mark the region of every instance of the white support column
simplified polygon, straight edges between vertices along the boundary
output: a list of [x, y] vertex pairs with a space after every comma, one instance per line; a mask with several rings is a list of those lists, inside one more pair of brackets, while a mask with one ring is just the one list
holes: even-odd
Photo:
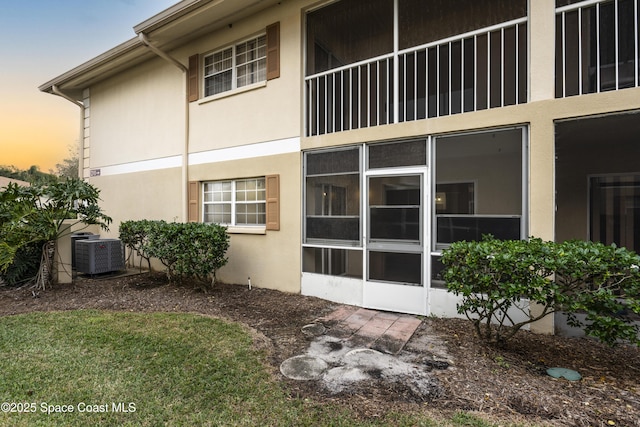
[[529, 51], [528, 60], [529, 68], [528, 72], [529, 80], [529, 101], [532, 102], [547, 99], [554, 99], [555, 93], [555, 0], [528, 0], [528, 37]]

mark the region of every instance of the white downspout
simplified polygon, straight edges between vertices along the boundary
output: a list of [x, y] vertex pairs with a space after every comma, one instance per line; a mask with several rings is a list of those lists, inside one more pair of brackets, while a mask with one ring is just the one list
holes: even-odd
[[65, 94], [59, 89], [57, 85], [52, 85], [52, 92], [57, 95], [80, 107], [80, 126], [79, 135], [78, 158], [78, 178], [83, 179], [84, 163], [84, 104], [81, 102], [76, 100]]
[[182, 169], [181, 173], [182, 187], [182, 210], [183, 222], [188, 222], [188, 184], [189, 180], [188, 173], [189, 135], [190, 120], [189, 115], [188, 86], [188, 68], [177, 60], [155, 46], [151, 44], [149, 40], [145, 34], [141, 32], [138, 35], [139, 40], [154, 53], [163, 59], [180, 69], [184, 75], [184, 93], [183, 93], [185, 105], [185, 120], [184, 139], [182, 157]]

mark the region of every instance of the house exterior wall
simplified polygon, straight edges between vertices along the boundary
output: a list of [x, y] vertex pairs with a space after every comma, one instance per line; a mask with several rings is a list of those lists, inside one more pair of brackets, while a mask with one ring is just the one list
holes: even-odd
[[[248, 178], [275, 174], [280, 176], [280, 229], [230, 227], [229, 263], [217, 274], [219, 279], [226, 282], [245, 284], [250, 276], [252, 285], [290, 292], [301, 292], [301, 277], [307, 275], [320, 296], [328, 298], [342, 291], [341, 302], [360, 304], [363, 299], [363, 291], [356, 278], [302, 274], [301, 246], [303, 239], [303, 154], [308, 151], [352, 145], [417, 138], [426, 138], [521, 126], [526, 136], [525, 192], [524, 211], [527, 235], [549, 240], [555, 240], [557, 228], [571, 225], [555, 223], [555, 126], [558, 121], [627, 111], [640, 110], [640, 87], [564, 98], [555, 98], [556, 25], [555, 0], [528, 0], [527, 102], [509, 106], [306, 137], [304, 80], [306, 11], [329, 3], [312, 0], [285, 1], [254, 15], [225, 26], [170, 53], [184, 65], [193, 54], [206, 54], [264, 32], [266, 26], [280, 22], [280, 77], [245, 88], [186, 103], [185, 75], [174, 66], [158, 58], [90, 87], [85, 120], [85, 176], [102, 191], [103, 206], [115, 222], [109, 235], [116, 236], [119, 221], [133, 219], [183, 220], [184, 180], [199, 182]], [[429, 301], [431, 312], [440, 315], [456, 315], [451, 296], [435, 288]], [[549, 317], [531, 327], [533, 331], [553, 332], [553, 319]], [[514, 200], [503, 200], [500, 209], [514, 210]], [[188, 134], [188, 160], [181, 158]], [[425, 256], [429, 256], [429, 246], [426, 242]], [[198, 217], [202, 219], [201, 203]]]
[[152, 170], [106, 175], [90, 178], [91, 183], [100, 189], [101, 204], [108, 215], [114, 219], [107, 237], [117, 237], [119, 224], [123, 221], [148, 219], [152, 220], [179, 221], [181, 216], [181, 207], [176, 201], [180, 196], [180, 168], [172, 167]]
[[299, 293], [300, 261], [300, 84], [301, 13], [299, 8], [277, 8], [241, 21], [204, 37], [171, 53], [184, 64], [194, 52], [205, 54], [263, 31], [266, 26], [279, 20], [281, 35], [281, 77], [245, 90], [238, 90], [186, 104], [185, 75], [175, 66], [157, 58], [89, 88], [85, 104], [85, 177], [101, 191], [102, 206], [115, 221], [105, 236], [117, 238], [120, 221], [145, 219], [182, 221], [182, 154], [185, 142], [186, 107], [189, 115], [188, 180], [201, 182], [256, 177], [277, 173], [280, 177], [280, 232], [233, 227], [229, 229], [230, 238], [229, 263], [216, 274], [219, 281], [245, 284], [250, 276], [252, 285]]
[[85, 127], [90, 134], [88, 144], [89, 153], [85, 168], [96, 169], [133, 163], [146, 160], [160, 159], [181, 154], [185, 120], [184, 107], [184, 87], [182, 73], [175, 67], [158, 58], [90, 88], [90, 117]]
[[271, 288], [287, 292], [299, 292], [300, 286], [300, 163], [300, 152], [296, 152], [230, 160], [195, 165], [190, 167], [190, 179], [198, 181], [217, 180], [280, 174], [280, 231], [234, 227], [229, 227], [230, 247], [227, 253], [229, 262], [217, 274], [217, 279], [227, 283], [247, 284], [249, 276], [253, 286]]
[[302, 42], [300, 9], [290, 2], [284, 2], [281, 6], [270, 8], [262, 14], [233, 24], [232, 28], [225, 28], [197, 41], [184, 50], [183, 62], [194, 52], [205, 54], [247, 38], [264, 32], [266, 27], [275, 22], [280, 22], [280, 64], [281, 74], [279, 78], [255, 85], [254, 89], [247, 90], [243, 88], [200, 99], [190, 104], [190, 152], [194, 153], [217, 149], [277, 140], [300, 136], [301, 87], [300, 82], [301, 70], [300, 47]]

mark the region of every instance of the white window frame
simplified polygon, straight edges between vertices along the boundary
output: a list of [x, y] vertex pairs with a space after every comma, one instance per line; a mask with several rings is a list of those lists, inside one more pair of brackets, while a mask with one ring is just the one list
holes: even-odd
[[[229, 46], [217, 50], [203, 56], [202, 67], [203, 83], [202, 87], [204, 97], [210, 97], [262, 82], [266, 81], [267, 67], [267, 49], [266, 32], [241, 41]], [[217, 75], [222, 74], [231, 70], [231, 88], [215, 92], [207, 93], [207, 85], [208, 79], [212, 79]], [[213, 65], [210, 65], [212, 72], [207, 73], [207, 60], [218, 54], [231, 50], [231, 66], [222, 70], [213, 70]], [[246, 61], [240, 64], [238, 62], [238, 48], [251, 42], [256, 42], [256, 52], [263, 50], [264, 54]], [[238, 69], [250, 63], [258, 64], [258, 69], [255, 73], [255, 77], [241, 84], [238, 83]], [[261, 71], [259, 65], [261, 61], [264, 64]]]
[[[266, 177], [254, 177], [248, 178], [225, 180], [208, 181], [203, 183], [202, 188], [202, 222], [207, 223], [212, 223], [207, 218], [206, 207], [216, 205], [231, 205], [231, 222], [227, 223], [221, 222], [220, 224], [232, 227], [255, 227], [264, 228], [266, 225]], [[258, 223], [241, 223], [237, 222], [237, 205], [258, 205], [262, 204], [263, 208], [264, 222]], [[264, 197], [253, 200], [237, 200], [238, 183], [243, 182], [250, 182], [248, 181], [262, 182], [262, 187], [256, 190], [257, 196], [261, 191]], [[217, 183], [231, 183], [231, 200], [213, 200], [207, 201], [207, 194], [212, 192], [207, 190], [207, 185]]]

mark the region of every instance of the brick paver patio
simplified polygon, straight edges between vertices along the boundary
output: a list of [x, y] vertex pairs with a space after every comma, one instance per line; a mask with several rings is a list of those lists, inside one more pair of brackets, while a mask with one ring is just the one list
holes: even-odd
[[367, 347], [390, 354], [397, 354], [409, 340], [421, 323], [420, 319], [410, 315], [390, 313], [350, 306], [341, 306], [333, 312], [316, 320], [326, 325], [328, 329], [327, 334], [350, 341], [353, 346], [360, 347]]

